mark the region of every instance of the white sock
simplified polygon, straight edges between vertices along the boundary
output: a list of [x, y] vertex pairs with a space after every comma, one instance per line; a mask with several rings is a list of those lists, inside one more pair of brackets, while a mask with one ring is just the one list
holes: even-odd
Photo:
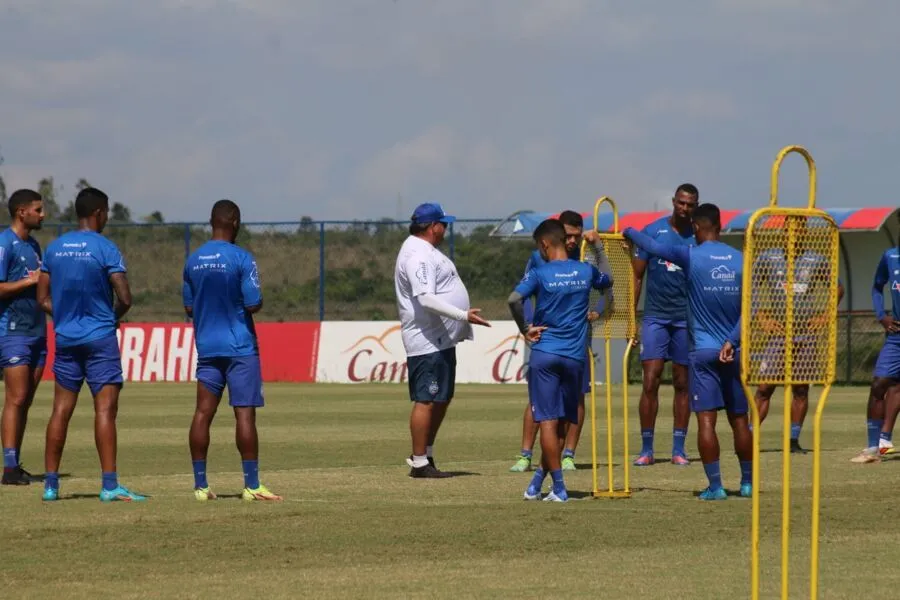
[[430, 446], [430, 445], [426, 447], [426, 456], [430, 458], [433, 458], [433, 446]]
[[429, 464], [426, 456], [413, 456], [412, 461], [412, 468], [420, 468], [425, 466]]

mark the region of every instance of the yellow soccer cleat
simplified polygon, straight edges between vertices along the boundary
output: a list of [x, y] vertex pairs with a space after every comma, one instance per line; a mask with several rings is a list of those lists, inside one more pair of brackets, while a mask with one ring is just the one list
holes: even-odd
[[201, 502], [205, 502], [209, 500], [214, 500], [218, 497], [211, 491], [209, 487], [204, 488], [195, 488], [194, 493], [195, 499]]
[[260, 486], [254, 489], [244, 488], [242, 494], [242, 500], [250, 502], [255, 501], [273, 501], [277, 502], [282, 501], [282, 497], [274, 494], [271, 492], [264, 486], [260, 484]]

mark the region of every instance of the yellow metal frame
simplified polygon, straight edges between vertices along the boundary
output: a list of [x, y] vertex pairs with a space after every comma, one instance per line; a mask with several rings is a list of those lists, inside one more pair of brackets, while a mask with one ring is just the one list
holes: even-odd
[[[629, 403], [627, 379], [629, 359], [634, 342], [635, 320], [634, 293], [634, 280], [633, 276], [624, 281], [616, 279], [613, 284], [618, 288], [627, 285], [629, 290], [628, 299], [628, 307], [631, 333], [623, 338], [628, 340], [622, 361], [623, 382], [622, 391], [623, 425], [623, 488], [616, 489], [614, 478], [614, 436], [611, 340], [615, 339], [608, 327], [604, 327], [605, 373], [608, 484], [607, 489], [601, 490], [599, 486], [598, 473], [596, 378], [595, 356], [592, 349], [589, 349], [591, 390], [590, 395], [592, 458], [593, 497], [598, 498], [616, 499], [631, 498], [628, 423]], [[596, 201], [594, 209], [594, 228], [601, 240], [612, 243], [623, 244], [627, 242], [619, 230], [619, 215], [615, 201], [604, 195]], [[613, 211], [613, 233], [602, 233], [597, 229], [600, 207], [607, 203]], [[587, 242], [583, 240], [581, 250], [581, 259], [584, 260]]]
[[[749, 318], [751, 310], [753, 264], [755, 257], [755, 225], [761, 219], [774, 216], [784, 216], [787, 224], [788, 246], [792, 248], [796, 233], [798, 220], [814, 218], [826, 220], [836, 233], [839, 227], [825, 211], [816, 208], [816, 174], [815, 163], [809, 152], [801, 146], [787, 146], [778, 153], [771, 171], [771, 189], [769, 206], [755, 212], [747, 225], [744, 246], [744, 265], [742, 293], [742, 311], [747, 325], [742, 328], [741, 347], [747, 351], [741, 352], [741, 375], [743, 387], [748, 398], [753, 426], [753, 435], [751, 553], [751, 599], [758, 600], [760, 596], [759, 582], [760, 488], [760, 415], [749, 386], [766, 383], [784, 386], [783, 437], [782, 441], [783, 461], [782, 525], [781, 598], [789, 598], [789, 569], [791, 474], [790, 438], [792, 386], [802, 384], [818, 384], [824, 386], [816, 407], [813, 429], [813, 488], [812, 493], [810, 597], [815, 600], [818, 594], [821, 446], [821, 423], [824, 410], [835, 375], [836, 341], [836, 327], [832, 327], [828, 351], [828, 368], [818, 378], [794, 379], [792, 371], [793, 341], [793, 294], [786, 293], [784, 376], [781, 381], [754, 379], [750, 377], [750, 335]], [[778, 208], [778, 178], [782, 161], [789, 153], [798, 153], [806, 160], [809, 180], [808, 208]], [[837, 277], [829, 279], [829, 298], [830, 323], [837, 323]], [[786, 289], [791, 290], [794, 284], [794, 252], [789, 250], [786, 254]], [[829, 250], [831, 265], [838, 265], [839, 243], [836, 234]]]

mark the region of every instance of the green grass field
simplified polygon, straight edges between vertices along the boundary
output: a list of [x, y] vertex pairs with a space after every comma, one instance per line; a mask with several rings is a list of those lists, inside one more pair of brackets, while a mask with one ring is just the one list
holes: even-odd
[[[407, 421], [409, 405], [401, 386], [268, 385], [267, 406], [260, 414], [262, 481], [286, 499], [282, 504], [242, 503], [239, 458], [233, 444], [233, 419], [226, 405], [215, 423], [209, 465], [210, 483], [221, 499], [205, 504], [194, 502], [187, 433], [193, 406], [193, 387], [173, 384], [130, 384], [123, 391], [119, 417], [119, 473], [124, 485], [153, 496], [147, 503], [102, 505], [98, 500], [99, 468], [93, 444], [91, 405], [86, 398], [73, 419], [61, 470], [63, 502], [42, 504], [39, 485], [0, 489], [3, 524], [0, 546], [2, 597], [267, 597], [445, 597], [748, 598], [750, 501], [735, 497], [719, 503], [702, 503], [693, 496], [706, 482], [699, 461], [686, 469], [666, 464], [632, 470], [632, 500], [591, 500], [590, 437], [586, 428], [577, 460], [584, 468], [566, 479], [578, 499], [565, 505], [522, 501], [529, 475], [508, 473], [519, 446], [525, 387], [460, 386], [436, 448], [438, 467], [461, 474], [448, 480], [411, 480], [403, 460], [409, 454]], [[864, 388], [835, 389], [826, 412], [823, 449], [823, 527], [821, 551], [821, 598], [887, 597], [900, 583], [900, 572], [889, 559], [875, 564], [883, 548], [894, 547], [897, 464], [855, 465], [848, 460], [864, 444]], [[778, 395], [763, 440], [763, 530], [761, 542], [763, 598], [779, 597], [780, 495], [780, 400]], [[811, 455], [795, 457], [791, 597], [807, 597]], [[51, 387], [44, 385], [36, 401], [23, 455], [26, 466], [40, 472]], [[719, 425], [726, 487], [736, 489], [739, 475], [726, 422]], [[666, 457], [671, 443], [669, 391], [664, 392], [656, 455]], [[636, 411], [632, 412], [632, 449], [638, 448]], [[697, 458], [693, 422], [687, 448]], [[811, 446], [811, 419], [801, 441]]]

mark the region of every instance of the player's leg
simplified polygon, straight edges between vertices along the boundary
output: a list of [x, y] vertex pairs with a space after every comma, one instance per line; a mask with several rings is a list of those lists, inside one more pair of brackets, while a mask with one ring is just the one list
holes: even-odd
[[672, 363], [672, 371], [674, 395], [673, 400], [673, 435], [672, 464], [686, 466], [690, 464], [685, 448], [685, 444], [691, 415], [688, 388], [689, 336], [687, 327], [678, 323], [670, 325], [670, 340], [669, 353]]
[[897, 418], [900, 413], [900, 385], [893, 385], [886, 391], [884, 400], [885, 410], [885, 417], [880, 436], [879, 445], [879, 451], [881, 455], [891, 454], [894, 453], [894, 446], [892, 442], [892, 433], [896, 423]]
[[535, 422], [540, 426], [541, 466], [535, 470], [534, 475], [524, 495], [526, 500], [535, 500], [540, 499], [543, 482], [548, 474], [553, 478], [553, 488], [547, 499], [563, 501], [567, 498], [562, 477], [560, 437], [564, 437], [565, 425], [561, 420], [565, 413], [562, 388], [564, 376], [561, 357], [537, 351], [532, 351], [530, 373], [528, 384], [530, 402]]
[[32, 338], [29, 344], [31, 364], [31, 383], [28, 396], [21, 412], [17, 434], [17, 455], [19, 459], [19, 472], [25, 477], [33, 481], [40, 481], [44, 478], [34, 476], [23, 468], [21, 458], [22, 454], [21, 450], [27, 425], [29, 412], [39, 385], [42, 379], [46, 362], [47, 348], [46, 338]]
[[790, 449], [791, 453], [805, 454], [806, 450], [801, 447], [799, 443], [799, 439], [802, 429], [809, 407], [809, 385], [794, 385], [792, 389], [791, 418]]
[[867, 408], [867, 447], [850, 461], [857, 463], [871, 463], [880, 461], [879, 442], [881, 433], [885, 418], [885, 408], [884, 397], [889, 388], [897, 384], [900, 379], [900, 344], [887, 340], [880, 352], [873, 371], [873, 381], [871, 385]]
[[[0, 424], [0, 436], [3, 448], [3, 475], [0, 481], [4, 485], [27, 485], [32, 481], [21, 472], [19, 467], [18, 440], [19, 432], [25, 406], [29, 398], [32, 383], [31, 376], [31, 367], [25, 362], [17, 366], [5, 366], [3, 373], [5, 388], [5, 397]], [[9, 365], [8, 361], [4, 360], [4, 365]]]
[[199, 501], [208, 501], [217, 497], [209, 488], [207, 473], [207, 460], [211, 427], [224, 391], [226, 379], [222, 362], [217, 359], [198, 359], [196, 374], [197, 382], [196, 405], [189, 432], [189, 442], [194, 478], [194, 496]]
[[439, 471], [427, 460], [427, 446], [432, 437], [432, 417], [437, 398], [443, 397], [445, 402], [450, 399], [438, 394], [441, 390], [438, 381], [441, 360], [439, 352], [431, 354], [407, 357], [409, 397], [413, 405], [410, 417], [410, 429], [412, 445], [412, 455], [406, 460], [410, 468], [409, 476], [416, 478], [440, 478], [450, 476]]
[[66, 440], [69, 422], [74, 411], [84, 379], [84, 363], [79, 348], [57, 348], [53, 369], [55, 381], [54, 388], [54, 399], [50, 417], [47, 424], [45, 442], [45, 466], [43, 500], [48, 501], [57, 500], [59, 495], [59, 468]]
[[563, 448], [562, 461], [562, 467], [564, 471], [573, 471], [577, 470], [575, 462], [575, 455], [582, 431], [583, 431], [585, 415], [585, 403], [586, 395], [590, 393], [593, 383], [591, 380], [591, 371], [589, 363], [590, 355], [588, 355], [583, 366], [582, 375], [577, 393], [577, 421], [571, 421], [567, 427], [566, 436]]
[[225, 375], [228, 388], [229, 402], [233, 409], [236, 421], [235, 439], [237, 448], [241, 456], [244, 479], [243, 501], [282, 501], [281, 497], [273, 493], [259, 481], [259, 451], [258, 430], [256, 424], [256, 410], [264, 406], [263, 386], [260, 361], [257, 355], [225, 359], [226, 366]]
[[776, 386], [767, 384], [759, 385], [755, 393], [754, 400], [758, 409], [760, 417], [760, 424], [762, 424], [767, 416], [769, 411], [771, 399], [776, 389]]
[[435, 401], [432, 408], [431, 422], [426, 449], [426, 457], [430, 465], [438, 471], [433, 455], [433, 448], [439, 431], [455, 394], [455, 384], [457, 360], [455, 347], [439, 352], [439, 360], [434, 369], [434, 376], [439, 390], [435, 396]]
[[741, 481], [740, 494], [744, 497], [752, 497], [752, 474], [753, 440], [749, 422], [749, 404], [740, 377], [740, 355], [739, 350], [733, 363], [721, 365], [723, 397], [727, 416], [733, 433], [734, 449], [739, 461], [741, 473]]
[[724, 406], [724, 397], [722, 392], [717, 351], [702, 350], [691, 353], [689, 369], [689, 393], [692, 411], [697, 415], [698, 433], [698, 450], [708, 481], [708, 486], [699, 496], [701, 500], [725, 500], [727, 496], [722, 484], [720, 466], [720, 449], [716, 430], [717, 414]]
[[[539, 428], [533, 419], [530, 402], [527, 402], [523, 414], [523, 425], [521, 449], [515, 463], [510, 469], [511, 472], [524, 472], [531, 469], [534, 445], [538, 435]], [[527, 384], [530, 370], [530, 345], [526, 343], [524, 348], [525, 374], [526, 385]]]
[[643, 373], [642, 390], [639, 402], [639, 413], [641, 428], [642, 447], [639, 455], [635, 460], [633, 464], [637, 466], [646, 466], [654, 464], [654, 439], [655, 425], [659, 407], [658, 393], [665, 362], [668, 358], [669, 334], [665, 324], [651, 319], [644, 319], [641, 332], [641, 351], [640, 356]]
[[124, 384], [119, 347], [116, 336], [112, 335], [84, 345], [84, 366], [85, 378], [94, 399], [95, 420], [94, 425], [96, 445], [100, 459], [102, 474], [102, 485], [99, 497], [102, 502], [125, 501], [144, 501], [146, 497], [133, 492], [119, 483], [117, 471], [117, 417], [120, 392]]

